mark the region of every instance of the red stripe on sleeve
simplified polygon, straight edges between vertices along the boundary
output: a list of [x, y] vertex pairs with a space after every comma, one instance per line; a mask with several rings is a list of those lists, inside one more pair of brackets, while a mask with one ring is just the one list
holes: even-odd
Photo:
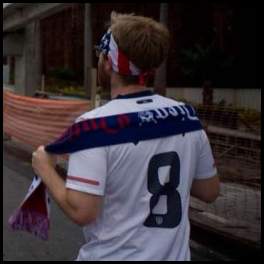
[[86, 179], [78, 177], [71, 176], [67, 176], [67, 179], [74, 180], [72, 181], [77, 181], [90, 184], [93, 185], [94, 185], [98, 186], [99, 184], [99, 182], [94, 180]]

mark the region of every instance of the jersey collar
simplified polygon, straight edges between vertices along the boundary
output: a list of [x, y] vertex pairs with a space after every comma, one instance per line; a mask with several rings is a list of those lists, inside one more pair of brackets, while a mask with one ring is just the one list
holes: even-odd
[[155, 94], [151, 91], [149, 90], [145, 90], [140, 92], [134, 93], [132, 93], [123, 95], [119, 95], [113, 99], [128, 99], [142, 97], [154, 95]]

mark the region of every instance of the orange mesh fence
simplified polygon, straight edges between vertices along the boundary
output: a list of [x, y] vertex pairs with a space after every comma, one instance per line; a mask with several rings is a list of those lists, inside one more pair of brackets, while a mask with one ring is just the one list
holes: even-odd
[[79, 116], [83, 113], [89, 111], [90, 107], [89, 101], [71, 100], [58, 100], [42, 99], [17, 95], [9, 91], [3, 91], [3, 97], [4, 101], [3, 108], [3, 115], [4, 119], [3, 126], [4, 132], [8, 135], [16, 139], [33, 147], [50, 143], [60, 136], [74, 121]]

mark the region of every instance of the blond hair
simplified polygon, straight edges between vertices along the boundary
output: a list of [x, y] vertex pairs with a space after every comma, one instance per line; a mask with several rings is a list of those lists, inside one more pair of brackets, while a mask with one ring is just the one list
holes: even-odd
[[166, 58], [168, 54], [169, 44], [169, 32], [167, 28], [162, 24], [158, 22], [151, 18], [141, 16], [137, 16], [132, 14], [119, 14], [115, 12], [111, 12], [111, 30], [114, 38], [118, 46], [128, 58], [130, 60], [139, 68], [144, 71], [151, 70], [155, 68], [159, 67]]

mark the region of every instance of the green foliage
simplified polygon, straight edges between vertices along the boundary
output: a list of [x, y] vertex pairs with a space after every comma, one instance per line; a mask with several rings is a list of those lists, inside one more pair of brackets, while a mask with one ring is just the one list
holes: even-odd
[[243, 109], [238, 109], [239, 115], [241, 118], [242, 119], [246, 121], [247, 123], [252, 124], [260, 124], [261, 118], [261, 113], [253, 109], [245, 109], [241, 108]]
[[86, 97], [86, 93], [85, 92], [84, 87], [80, 86], [66, 86], [62, 87], [57, 85], [50, 85], [45, 87], [45, 90], [50, 93], [53, 94], [64, 96], [74, 96], [82, 98], [84, 98]]
[[182, 70], [185, 76], [190, 80], [196, 85], [201, 86], [203, 82], [207, 80], [212, 81], [214, 85], [222, 86], [223, 80], [228, 80], [228, 75], [234, 63], [234, 57], [228, 55], [220, 49], [216, 48], [213, 44], [203, 47], [199, 44], [195, 44], [194, 47], [187, 49], [181, 50], [180, 61], [182, 66]]
[[47, 92], [59, 95], [66, 96], [75, 96], [80, 97], [82, 98], [86, 96], [86, 94], [84, 88], [77, 83], [76, 79], [76, 75], [74, 71], [69, 68], [68, 68], [62, 67], [64, 68], [55, 68], [49, 71], [47, 75], [47, 83], [45, 87], [45, 89]]
[[56, 68], [49, 71], [48, 75], [53, 78], [61, 80], [70, 81], [74, 81], [74, 80], [76, 76], [73, 70], [72, 70], [68, 68]]
[[87, 96], [86, 95], [85, 91], [83, 87], [77, 87], [69, 86], [71, 87], [66, 87], [62, 89], [62, 90], [63, 95], [76, 96], [83, 97]]

